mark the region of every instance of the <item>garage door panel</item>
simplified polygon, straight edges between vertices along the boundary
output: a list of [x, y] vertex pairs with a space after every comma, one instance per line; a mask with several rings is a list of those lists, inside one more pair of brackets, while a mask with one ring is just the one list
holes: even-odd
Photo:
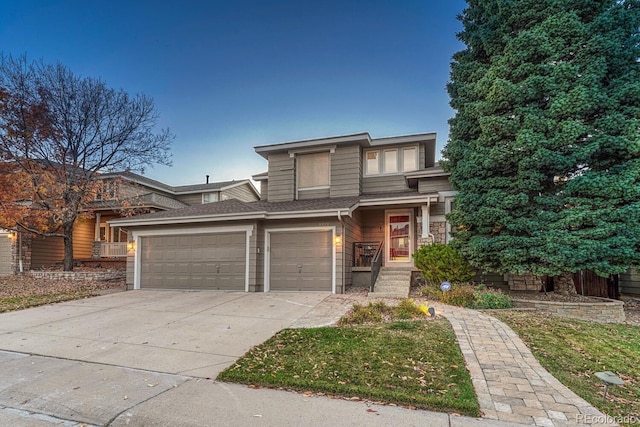
[[141, 241], [141, 276], [140, 283], [142, 288], [187, 289], [208, 289], [245, 290], [245, 278], [246, 234], [242, 231], [232, 233], [220, 233], [168, 236], [142, 236]]
[[270, 237], [270, 290], [278, 290], [332, 291], [333, 255], [332, 235], [331, 231], [300, 231], [298, 232], [271, 232]]

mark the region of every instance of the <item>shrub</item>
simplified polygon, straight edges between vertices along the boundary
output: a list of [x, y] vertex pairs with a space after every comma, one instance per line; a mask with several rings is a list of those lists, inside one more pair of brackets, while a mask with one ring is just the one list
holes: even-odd
[[376, 302], [371, 302], [365, 306], [357, 303], [353, 304], [351, 311], [349, 314], [343, 317], [338, 321], [338, 325], [358, 324], [375, 323], [381, 322], [383, 319], [383, 314], [388, 314], [393, 308], [380, 301]]
[[436, 244], [422, 246], [413, 254], [415, 265], [422, 273], [424, 279], [429, 283], [433, 285], [437, 285], [444, 281], [459, 283], [469, 282], [474, 277], [474, 273], [469, 264], [458, 251], [446, 244], [434, 243]]
[[419, 293], [422, 296], [428, 298], [426, 299], [439, 300], [442, 294], [442, 292], [438, 287], [429, 285], [425, 285], [420, 288]]
[[510, 297], [504, 293], [500, 290], [488, 289], [476, 292], [476, 299], [475, 303], [474, 308], [481, 309], [503, 309], [512, 307], [512, 303]]
[[472, 286], [464, 285], [454, 285], [451, 290], [441, 293], [440, 297], [440, 301], [446, 304], [463, 307], [470, 308], [474, 306], [476, 298], [476, 294], [474, 291]]
[[396, 308], [396, 314], [398, 319], [403, 319], [403, 320], [416, 318], [417, 317], [422, 317], [428, 314], [428, 305], [426, 304], [417, 305], [413, 299], [404, 299], [399, 302]]

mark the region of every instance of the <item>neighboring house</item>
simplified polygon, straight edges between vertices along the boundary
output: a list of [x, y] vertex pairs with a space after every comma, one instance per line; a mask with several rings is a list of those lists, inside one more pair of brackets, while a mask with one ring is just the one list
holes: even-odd
[[[92, 214], [89, 218], [79, 218], [74, 228], [74, 257], [78, 263], [88, 263], [105, 267], [124, 263], [127, 253], [128, 232], [125, 228], [109, 225], [109, 221], [134, 213], [163, 211], [231, 199], [250, 201], [259, 200], [260, 195], [250, 180], [216, 182], [206, 183], [193, 185], [173, 186], [130, 172], [117, 172], [100, 175], [101, 191], [97, 194], [96, 199], [89, 207]], [[11, 233], [11, 239], [3, 239], [13, 243], [9, 249], [11, 254], [8, 272], [24, 271], [51, 267], [61, 263], [63, 256], [63, 238], [34, 236], [27, 233]], [[7, 245], [0, 239], [0, 256]], [[0, 262], [0, 276], [6, 270]]]
[[451, 210], [454, 195], [445, 172], [436, 163], [436, 133], [430, 133], [374, 139], [367, 133], [349, 135], [255, 147], [255, 152], [268, 160], [268, 171], [254, 176], [261, 189], [261, 200], [252, 202], [231, 200], [112, 220], [110, 226], [128, 229], [136, 246], [129, 254], [127, 283], [130, 288], [201, 289], [235, 290], [257, 292], [275, 290], [343, 292], [351, 284], [367, 284], [373, 270], [381, 265], [413, 268], [412, 254], [420, 245], [448, 241], [450, 231], [444, 216]]

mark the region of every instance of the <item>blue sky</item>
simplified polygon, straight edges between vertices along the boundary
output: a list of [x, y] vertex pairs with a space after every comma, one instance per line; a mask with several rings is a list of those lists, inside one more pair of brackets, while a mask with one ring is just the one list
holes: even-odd
[[428, 1], [401, 0], [233, 1], [211, 1], [29, 0], [0, 0], [0, 52], [54, 63], [59, 61], [81, 75], [101, 78], [111, 87], [152, 96], [160, 116], [160, 127], [169, 127], [175, 135], [172, 167], [156, 166], [146, 170], [145, 175], [172, 184], [202, 183], [207, 173], [214, 180], [242, 179], [266, 170], [266, 161], [254, 153], [253, 146], [367, 131], [373, 138], [434, 131], [438, 133], [438, 151], [445, 145], [448, 133], [447, 120], [453, 115], [445, 88], [452, 54], [464, 47], [454, 36], [462, 28], [456, 17], [465, 7], [464, 0]]

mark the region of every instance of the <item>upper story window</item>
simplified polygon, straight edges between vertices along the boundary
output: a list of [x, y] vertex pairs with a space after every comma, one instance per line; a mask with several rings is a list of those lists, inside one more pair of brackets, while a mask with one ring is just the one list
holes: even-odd
[[369, 150], [365, 151], [365, 175], [369, 176], [385, 174], [397, 174], [405, 172], [413, 171], [418, 169], [418, 147], [406, 147], [404, 148], [398, 148], [378, 150]]
[[296, 155], [297, 185], [298, 189], [327, 188], [330, 182], [330, 174], [329, 161], [330, 151], [322, 152], [302, 154]]
[[97, 191], [95, 195], [95, 200], [104, 200], [102, 201], [111, 200], [116, 200], [118, 193], [118, 184], [114, 181], [100, 181], [98, 185]]
[[216, 202], [218, 201], [218, 193], [216, 192], [211, 192], [207, 193], [203, 193], [202, 196], [202, 202], [203, 204], [207, 203]]

